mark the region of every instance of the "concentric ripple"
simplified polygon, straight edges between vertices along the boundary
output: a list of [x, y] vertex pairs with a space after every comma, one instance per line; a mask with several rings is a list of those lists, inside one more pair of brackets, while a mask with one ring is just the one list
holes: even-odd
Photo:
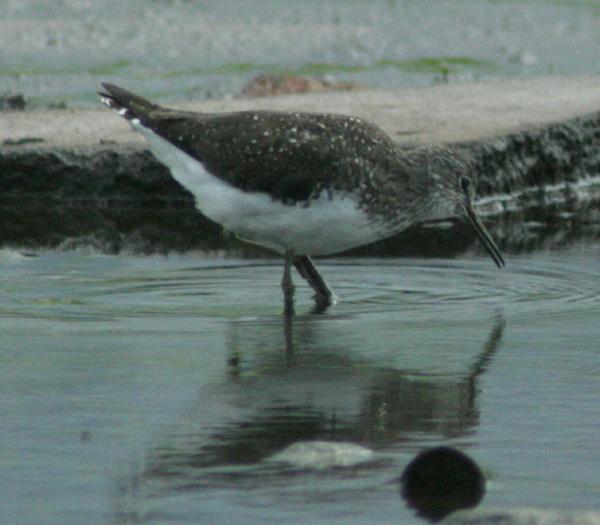
[[[400, 260], [378, 260], [346, 261], [340, 268], [342, 285], [336, 286], [336, 291], [351, 308], [361, 311], [385, 309], [401, 311], [404, 316], [418, 316], [426, 312], [440, 316], [452, 316], [459, 309], [467, 308], [475, 312], [501, 308], [513, 315], [532, 317], [547, 317], [560, 316], [583, 310], [600, 310], [600, 281], [598, 277], [600, 269], [598, 250], [583, 247], [563, 252], [536, 253], [525, 256], [509, 256], [506, 269], [498, 270], [486, 259], [468, 259], [447, 261], [406, 259]], [[324, 274], [330, 269], [324, 266]]]
[[[99, 321], [110, 318], [149, 316], [165, 317], [182, 316], [232, 317], [278, 315], [281, 307], [281, 261], [208, 258], [198, 255], [179, 257], [128, 257], [86, 256], [64, 253], [42, 254], [36, 257], [24, 257], [12, 252], [2, 252], [3, 272], [0, 283], [3, 300], [0, 306], [0, 316], [11, 317]], [[600, 249], [583, 246], [560, 252], [536, 253], [525, 256], [508, 256], [507, 267], [500, 271], [484, 258], [448, 260], [416, 259], [345, 259], [317, 261], [322, 273], [339, 297], [338, 302], [326, 315], [338, 316], [398, 312], [403, 319], [450, 318], [466, 308], [474, 317], [502, 307], [508, 314], [529, 317], [550, 317], [600, 309]], [[310, 313], [312, 291], [296, 276], [298, 313]]]

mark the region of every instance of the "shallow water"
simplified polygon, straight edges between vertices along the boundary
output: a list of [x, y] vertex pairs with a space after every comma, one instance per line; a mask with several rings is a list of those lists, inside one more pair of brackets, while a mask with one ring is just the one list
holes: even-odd
[[[401, 499], [395, 479], [420, 448], [437, 444], [457, 446], [479, 462], [490, 482], [483, 506], [524, 505], [600, 509], [600, 457], [597, 447], [600, 363], [597, 342], [600, 336], [600, 246], [580, 244], [559, 251], [507, 256], [508, 266], [500, 272], [487, 259], [331, 259], [318, 265], [341, 299], [326, 314], [311, 314], [310, 291], [299, 282], [298, 314], [290, 328], [281, 320], [280, 260], [244, 260], [190, 255], [179, 257], [132, 257], [48, 252], [32, 257], [0, 250], [0, 342], [0, 406], [2, 433], [0, 452], [1, 522], [14, 524], [181, 523], [420, 523]], [[317, 439], [354, 442], [375, 450], [377, 460], [354, 468], [299, 471], [267, 460], [292, 442]]]

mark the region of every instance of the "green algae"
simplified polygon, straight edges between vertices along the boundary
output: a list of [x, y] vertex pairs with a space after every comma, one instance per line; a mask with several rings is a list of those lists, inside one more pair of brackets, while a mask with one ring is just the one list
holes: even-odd
[[367, 72], [385, 68], [396, 68], [406, 72], [427, 74], [436, 73], [446, 73], [457, 70], [474, 69], [481, 69], [490, 70], [497, 69], [498, 65], [492, 60], [463, 56], [450, 56], [446, 57], [425, 57], [413, 59], [399, 60], [386, 59], [364, 64], [318, 63], [308, 63], [290, 67], [285, 67], [275, 64], [266, 64], [242, 62], [225, 64], [214, 67], [201, 67], [168, 71], [157, 75], [158, 78], [166, 79], [191, 76], [225, 75], [247, 73], [301, 76], [322, 76], [330, 74], [350, 74]]

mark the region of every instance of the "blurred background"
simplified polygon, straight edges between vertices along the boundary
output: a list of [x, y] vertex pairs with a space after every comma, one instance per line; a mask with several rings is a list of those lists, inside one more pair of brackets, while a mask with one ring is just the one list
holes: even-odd
[[284, 74], [320, 77], [328, 81], [350, 82], [375, 87], [390, 88], [406, 85], [426, 85], [440, 81], [459, 82], [498, 76], [600, 73], [600, 2], [593, 0], [532, 0], [525, 2], [509, 0], [377, 0], [366, 2], [356, 0], [298, 1], [258, 0], [101, 0], [1, 0], [0, 5], [0, 93], [23, 93], [32, 107], [52, 105], [97, 106], [96, 91], [101, 80], [108, 78], [161, 101], [233, 96], [241, 92], [248, 80], [260, 74]]

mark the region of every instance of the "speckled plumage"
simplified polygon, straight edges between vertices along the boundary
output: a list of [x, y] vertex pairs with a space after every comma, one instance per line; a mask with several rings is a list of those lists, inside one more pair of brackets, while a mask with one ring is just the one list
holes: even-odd
[[[334, 253], [389, 236], [415, 223], [465, 214], [476, 222], [470, 203], [472, 188], [460, 181], [468, 180], [470, 166], [449, 150], [426, 148], [404, 151], [381, 129], [359, 118], [345, 115], [293, 112], [249, 111], [214, 114], [196, 113], [165, 109], [119, 87], [104, 83], [107, 93], [101, 93], [104, 103], [115, 109], [149, 140], [153, 151], [171, 170], [174, 176], [195, 195], [198, 207], [203, 213], [243, 236], [281, 252], [301, 255]], [[497, 249], [492, 241], [485, 248], [495, 253]], [[478, 228], [489, 235], [478, 220]], [[497, 264], [502, 259], [492, 255]]]
[[[455, 212], [448, 209], [448, 192], [458, 193], [458, 175], [470, 170], [464, 161], [446, 151], [441, 155], [423, 154], [423, 150], [404, 151], [381, 129], [359, 118], [346, 115], [291, 112], [250, 111], [214, 114], [195, 113], [164, 109], [111, 85], [110, 92], [129, 108], [130, 118], [138, 118], [141, 123], [203, 164], [210, 173], [244, 191], [264, 192], [286, 204], [302, 203], [306, 207], [323, 192], [337, 191], [354, 195], [362, 209], [374, 219], [389, 221], [388, 228], [395, 231], [418, 221], [447, 217]], [[433, 199], [421, 210], [411, 204], [428, 196], [435, 197], [439, 193], [443, 194], [437, 207]], [[440, 176], [435, 179], [436, 169]]]

